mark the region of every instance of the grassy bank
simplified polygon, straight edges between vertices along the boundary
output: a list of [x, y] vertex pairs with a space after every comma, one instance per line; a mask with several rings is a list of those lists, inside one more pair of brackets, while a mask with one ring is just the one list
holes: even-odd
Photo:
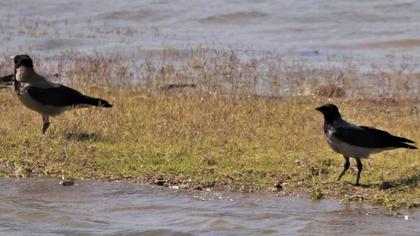
[[[199, 50], [191, 52], [182, 66], [148, 58], [138, 68], [129, 60], [120, 57], [108, 59], [102, 56], [90, 57], [72, 61], [62, 60], [52, 66], [36, 65], [41, 71], [62, 73], [71, 77], [66, 83], [88, 94], [105, 98], [115, 105], [112, 109], [86, 109], [71, 111], [52, 120], [52, 125], [45, 135], [41, 135], [41, 117], [21, 105], [11, 89], [0, 89], [0, 104], [2, 112], [0, 120], [0, 175], [21, 177], [34, 176], [63, 176], [79, 179], [89, 178], [115, 180], [119, 179], [192, 189], [212, 188], [216, 189], [250, 191], [273, 191], [281, 194], [306, 193], [316, 199], [325, 196], [332, 196], [345, 201], [358, 201], [380, 204], [390, 208], [401, 207], [418, 207], [420, 203], [420, 160], [418, 151], [397, 150], [374, 155], [364, 165], [360, 187], [353, 186], [357, 172], [353, 160], [351, 169], [340, 182], [336, 181], [343, 164], [343, 158], [328, 147], [322, 132], [323, 117], [313, 108], [327, 102], [336, 103], [341, 109], [343, 116], [353, 122], [387, 130], [420, 142], [420, 114], [418, 97], [378, 98], [350, 98], [354, 91], [362, 87], [366, 90], [355, 94], [369, 95], [369, 87], [360, 85], [363, 79], [350, 67], [342, 69], [311, 69], [302, 64], [291, 67], [281, 64], [277, 57], [269, 56], [244, 62], [230, 52], [207, 52], [201, 55]], [[374, 77], [383, 83], [383, 95], [408, 94], [414, 89], [408, 85], [418, 79], [417, 75], [393, 74], [378, 72]], [[327, 85], [341, 86], [348, 94], [324, 92], [325, 86], [316, 88], [319, 84], [312, 74], [326, 78]], [[162, 91], [161, 86], [172, 82], [197, 84], [196, 89]], [[270, 96], [254, 96], [264, 83]], [[5, 61], [0, 64], [0, 71], [7, 72], [10, 65]], [[138, 79], [142, 82], [131, 88], [129, 82]], [[177, 54], [167, 51], [162, 57], [167, 58]], [[287, 93], [279, 92], [283, 85], [288, 87]], [[305, 96], [304, 89], [309, 88], [311, 96]], [[215, 61], [208, 53], [220, 59]]]
[[[40, 132], [41, 124], [40, 117], [20, 105], [11, 91], [0, 90], [0, 99], [3, 112], [0, 125], [1, 140], [0, 157], [0, 174], [11, 176], [44, 175], [53, 176], [64, 175], [71, 178], [126, 179], [149, 183], [176, 185], [182, 188], [205, 188], [209, 187], [247, 191], [258, 190], [269, 190], [280, 184], [286, 193], [302, 190], [307, 191], [316, 198], [321, 195], [332, 196], [347, 200], [356, 200], [383, 204], [389, 207], [402, 206], [415, 206], [420, 200], [419, 176], [420, 162], [418, 151], [399, 150], [376, 155], [365, 163], [365, 170], [362, 176], [363, 187], [354, 187], [355, 173], [354, 166], [341, 182], [335, 181], [343, 165], [343, 158], [329, 149], [322, 133], [322, 117], [314, 109], [323, 99], [294, 98], [236, 97], [198, 93], [184, 93], [170, 92], [156, 94], [140, 91], [88, 88], [85, 92], [110, 99], [115, 104], [112, 110], [88, 109], [69, 112], [53, 120], [52, 127], [43, 137]], [[334, 99], [342, 109], [344, 116], [355, 122], [373, 125], [416, 140], [420, 140], [419, 110], [409, 101], [365, 101]], [[385, 183], [387, 189], [381, 189]]]

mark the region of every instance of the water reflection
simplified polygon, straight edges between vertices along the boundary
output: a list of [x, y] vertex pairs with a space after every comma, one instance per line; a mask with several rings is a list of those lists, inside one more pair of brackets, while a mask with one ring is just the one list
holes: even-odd
[[[420, 212], [403, 212], [400, 216], [383, 209], [364, 205], [344, 205], [332, 200], [324, 200], [320, 202], [314, 202], [305, 198], [285, 197], [276, 197], [270, 194], [216, 193], [218, 192], [174, 190], [152, 186], [144, 186], [121, 182], [107, 182], [85, 181], [77, 182], [74, 186], [64, 187], [60, 185], [58, 180], [46, 179], [1, 179], [0, 184], [0, 233], [12, 233], [24, 234], [28, 233], [49, 234], [82, 234], [169, 235], [225, 235], [238, 234], [243, 235], [316, 234], [357, 234], [361, 235], [390, 234], [418, 235], [420, 231]], [[404, 220], [404, 215], [408, 215], [408, 220]]]

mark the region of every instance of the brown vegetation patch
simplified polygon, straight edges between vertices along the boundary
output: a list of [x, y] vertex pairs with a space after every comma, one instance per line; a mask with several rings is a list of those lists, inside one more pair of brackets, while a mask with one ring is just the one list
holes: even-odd
[[342, 98], [346, 96], [346, 92], [345, 92], [344, 88], [333, 85], [320, 85], [322, 86], [318, 86], [315, 90], [315, 95], [323, 97], [327, 97], [332, 98], [332, 97], [337, 98]]

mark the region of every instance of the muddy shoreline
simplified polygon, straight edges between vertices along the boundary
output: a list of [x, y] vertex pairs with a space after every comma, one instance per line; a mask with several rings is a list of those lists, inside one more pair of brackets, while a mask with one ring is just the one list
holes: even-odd
[[246, 185], [240, 185], [232, 183], [213, 181], [204, 182], [194, 181], [191, 179], [184, 179], [171, 175], [156, 174], [156, 175], [135, 177], [131, 176], [121, 176], [115, 175], [106, 177], [104, 176], [100, 178], [90, 177], [81, 179], [67, 178], [63, 175], [52, 175], [44, 176], [35, 169], [28, 168], [18, 173], [2, 173], [2, 178], [13, 178], [24, 179], [29, 178], [41, 179], [45, 178], [50, 179], [56, 179], [57, 184], [63, 185], [63, 187], [70, 186], [81, 181], [94, 181], [117, 182], [125, 181], [129, 183], [152, 186], [158, 186], [170, 189], [192, 191], [210, 191], [240, 193], [253, 193], [257, 194], [264, 193], [270, 193], [274, 196], [283, 197], [298, 197], [305, 196], [315, 201], [326, 199], [332, 199], [340, 201], [342, 203], [347, 203], [354, 202], [379, 206], [394, 212], [399, 215], [398, 211], [405, 208], [420, 209], [420, 202], [415, 201], [408, 204], [392, 202], [391, 204], [384, 204], [384, 202], [370, 199], [369, 195], [375, 195], [379, 191], [391, 193], [396, 191], [400, 191], [400, 187], [396, 186], [390, 182], [385, 181], [381, 184], [362, 184], [358, 186], [346, 181], [342, 182], [336, 181], [317, 186], [312, 186], [301, 182], [295, 183], [284, 181], [279, 181], [272, 186], [254, 185], [250, 184]]

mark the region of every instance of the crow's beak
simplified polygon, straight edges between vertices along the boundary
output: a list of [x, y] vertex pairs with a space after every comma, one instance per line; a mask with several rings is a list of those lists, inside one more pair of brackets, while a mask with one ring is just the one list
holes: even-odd
[[322, 107], [318, 107], [314, 109], [318, 111], [321, 112], [322, 112]]

